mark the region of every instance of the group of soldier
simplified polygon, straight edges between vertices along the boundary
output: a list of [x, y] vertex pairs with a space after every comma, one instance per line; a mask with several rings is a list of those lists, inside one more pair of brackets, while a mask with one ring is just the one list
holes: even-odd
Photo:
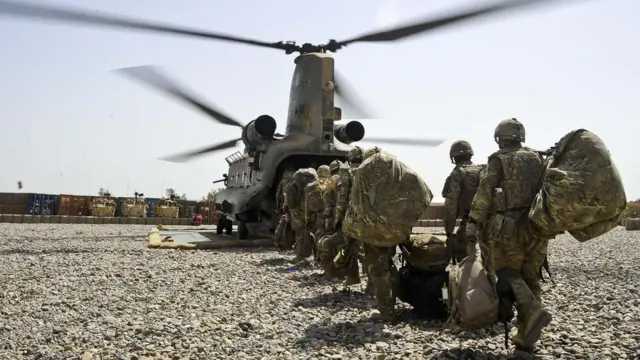
[[[489, 156], [487, 165], [472, 164], [473, 150], [469, 142], [461, 140], [453, 143], [450, 150], [450, 157], [455, 166], [445, 182], [442, 195], [445, 199], [445, 228], [450, 259], [454, 264], [468, 256], [476, 256], [476, 246], [480, 247], [481, 261], [486, 270], [496, 276], [501, 309], [505, 308], [513, 314], [513, 304], [517, 310], [517, 334], [512, 339], [515, 346], [514, 358], [530, 358], [543, 329], [551, 322], [551, 315], [542, 305], [539, 271], [546, 258], [548, 241], [557, 234], [546, 233], [527, 220], [527, 214], [539, 189], [544, 169], [544, 153], [523, 146], [525, 139], [525, 128], [519, 121], [513, 118], [499, 122], [493, 136], [500, 149]], [[341, 229], [351, 190], [351, 180], [363, 160], [381, 150], [375, 148], [364, 151], [356, 146], [348, 154], [346, 163], [335, 160], [329, 166], [323, 165], [316, 169], [285, 170], [277, 191], [277, 206], [281, 216], [274, 237], [274, 243], [284, 250], [295, 246], [296, 258], [301, 261], [312, 255], [328, 277], [345, 279], [345, 286], [360, 283], [359, 262], [363, 265], [367, 280], [366, 292], [375, 297], [380, 316], [386, 320], [393, 317], [397, 287], [397, 271], [393, 259], [396, 249], [371, 246], [345, 236]], [[458, 218], [462, 222], [454, 233]]]

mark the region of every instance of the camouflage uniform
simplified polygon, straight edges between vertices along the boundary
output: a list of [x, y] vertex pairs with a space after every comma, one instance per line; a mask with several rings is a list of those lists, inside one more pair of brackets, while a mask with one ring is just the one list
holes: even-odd
[[[461, 140], [454, 142], [450, 149], [450, 160], [456, 165], [446, 180], [442, 192], [442, 196], [445, 200], [444, 211], [445, 209], [444, 225], [447, 236], [447, 246], [450, 258], [458, 262], [467, 256], [466, 226], [472, 201], [479, 185], [480, 172], [487, 166], [483, 165], [476, 165], [471, 162], [471, 158], [474, 154], [472, 147], [467, 141]], [[487, 256], [488, 252], [482, 241], [480, 242], [484, 262]], [[461, 217], [461, 223], [454, 235], [454, 230], [456, 226], [456, 220]]]
[[285, 190], [288, 183], [292, 181], [293, 171], [288, 170], [283, 173], [282, 178], [278, 185], [276, 193], [276, 207], [278, 222], [273, 238], [274, 245], [281, 249], [281, 250], [290, 249], [294, 243], [293, 232], [290, 225], [290, 217], [287, 206], [287, 194]]
[[340, 268], [334, 265], [334, 259], [338, 254], [339, 248], [345, 247], [345, 240], [344, 236], [340, 230], [334, 227], [335, 219], [335, 211], [341, 176], [338, 174], [342, 163], [336, 160], [331, 163], [330, 168], [331, 176], [327, 184], [326, 190], [323, 196], [325, 207], [323, 212], [324, 226], [324, 235], [319, 239], [318, 246], [318, 252], [320, 265], [325, 272], [326, 276], [331, 277], [342, 278], [346, 276], [359, 281], [359, 271], [357, 259], [349, 259], [345, 266]]
[[[371, 245], [364, 243], [364, 266], [370, 285], [371, 290], [376, 300], [377, 307], [382, 317], [387, 320], [392, 318], [395, 306], [397, 289], [397, 283], [398, 271], [393, 260], [396, 252], [396, 246], [390, 247], [381, 247]], [[375, 147], [364, 152], [363, 157], [363, 161], [381, 150]]]
[[550, 323], [552, 315], [543, 308], [540, 299], [540, 289], [537, 276], [537, 272], [545, 257], [548, 240], [544, 240], [528, 220], [528, 211], [539, 187], [543, 169], [543, 158], [535, 151], [520, 145], [525, 139], [525, 131], [523, 125], [515, 119], [508, 119], [499, 123], [495, 130], [494, 137], [501, 149], [489, 157], [486, 173], [481, 178], [479, 188], [471, 206], [470, 221], [467, 227], [467, 236], [472, 240], [477, 234], [477, 224], [487, 229], [493, 268], [500, 282], [507, 283], [513, 292], [516, 304], [518, 329], [517, 335], [513, 339], [517, 352], [531, 353], [535, 344], [539, 339], [542, 329]]
[[[344, 218], [349, 202], [351, 187], [351, 179], [357, 168], [362, 162], [363, 152], [362, 148], [356, 146], [347, 154], [348, 167], [344, 167], [340, 169], [340, 183], [336, 200], [335, 212], [333, 226], [336, 230], [341, 232], [341, 224]], [[352, 269], [357, 266], [360, 251], [362, 244], [354, 239], [345, 237], [345, 243], [343, 247], [346, 255], [346, 266]], [[359, 271], [348, 271], [345, 285], [351, 285], [360, 283]], [[369, 293], [372, 289], [369, 274], [366, 275], [369, 279], [367, 286], [367, 290]]]
[[[305, 187], [305, 218], [308, 224], [310, 224], [311, 232], [318, 239], [324, 229], [324, 218], [323, 214], [325, 205], [323, 203], [322, 209], [314, 211], [310, 209], [309, 201], [316, 200], [318, 199], [309, 199], [310, 193], [320, 186], [325, 187], [329, 181], [330, 173], [330, 168], [326, 165], [321, 165], [317, 170], [318, 179]], [[319, 200], [323, 201], [322, 196]]]
[[312, 236], [313, 242], [313, 253], [316, 260], [318, 260], [317, 251], [317, 240], [319, 240], [324, 230], [324, 220], [323, 213], [325, 205], [323, 198], [323, 193], [329, 179], [330, 173], [329, 165], [320, 165], [317, 170], [318, 179], [305, 187], [305, 222]]
[[301, 183], [298, 179], [298, 175], [303, 172], [308, 172], [313, 175], [313, 182], [317, 179], [315, 168], [299, 169], [294, 175], [294, 179], [286, 185], [285, 189], [287, 205], [289, 212], [290, 223], [295, 236], [295, 251], [298, 259], [308, 258], [312, 254], [313, 244], [305, 216], [305, 212], [304, 189], [308, 183]]

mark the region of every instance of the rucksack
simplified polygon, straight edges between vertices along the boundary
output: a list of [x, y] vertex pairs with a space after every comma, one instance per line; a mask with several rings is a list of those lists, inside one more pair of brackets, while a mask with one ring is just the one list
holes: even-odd
[[307, 209], [312, 212], [316, 212], [320, 211], [324, 209], [324, 203], [323, 196], [326, 186], [326, 182], [319, 179], [305, 186], [305, 200]]
[[567, 231], [579, 241], [583, 242], [602, 235], [617, 226], [619, 219], [627, 205], [625, 190], [619, 173], [606, 146], [597, 135], [584, 129], [579, 129], [568, 133], [557, 144], [555, 149], [547, 159], [541, 187], [529, 212], [529, 218], [543, 230], [549, 233], [555, 234]]
[[[412, 305], [417, 316], [430, 320], [443, 320], [447, 318], [448, 314], [448, 294], [447, 290], [449, 278], [448, 272], [444, 270], [431, 272], [422, 270], [408, 264], [399, 269], [398, 292], [398, 299]], [[443, 289], [445, 289], [445, 297], [443, 300]]]
[[449, 257], [446, 244], [447, 239], [445, 234], [422, 233], [411, 234], [408, 241], [400, 245], [402, 255], [406, 262], [421, 270], [428, 271], [444, 271], [447, 267], [449, 263]]
[[345, 235], [374, 246], [387, 247], [395, 246], [405, 241], [410, 235], [415, 224], [425, 212], [434, 196], [420, 176], [391, 154], [381, 151], [364, 160], [352, 175], [349, 203], [342, 226]]
[[493, 280], [489, 278], [489, 274], [484, 269], [479, 256], [471, 256], [465, 258], [449, 270], [450, 304], [450, 316], [449, 321], [466, 330], [476, 330], [492, 326], [498, 321], [499, 309], [499, 300]]

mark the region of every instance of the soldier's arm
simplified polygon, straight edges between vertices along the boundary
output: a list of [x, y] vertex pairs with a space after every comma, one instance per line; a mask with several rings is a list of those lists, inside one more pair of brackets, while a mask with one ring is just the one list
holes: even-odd
[[322, 212], [323, 216], [323, 218], [328, 219], [330, 219], [333, 215], [334, 210], [335, 206], [334, 200], [332, 195], [332, 191], [326, 191], [323, 195], [323, 199], [325, 207], [324, 208]]
[[336, 218], [340, 220], [344, 217], [349, 200], [349, 193], [351, 189], [351, 180], [350, 176], [347, 176], [342, 179], [338, 194], [338, 197], [336, 202], [335, 213]]
[[283, 184], [281, 181], [278, 185], [276, 192], [276, 209], [280, 210], [283, 204], [282, 205], [283, 193]]
[[496, 157], [490, 157], [486, 170], [481, 173], [479, 186], [471, 206], [470, 217], [472, 222], [479, 223], [484, 223], [486, 222], [493, 198], [494, 189], [498, 187], [499, 176], [502, 171], [502, 162]]
[[308, 197], [309, 187], [307, 186], [304, 190], [303, 203], [304, 201], [303, 207], [304, 211], [304, 215], [305, 223], [308, 223], [310, 220], [310, 216], [311, 214], [307, 205], [307, 201]]
[[442, 195], [445, 200], [444, 207], [444, 222], [445, 232], [448, 234], [452, 234], [456, 225], [458, 205], [461, 189], [459, 181], [452, 171], [445, 183], [443, 190]]
[[290, 209], [296, 208], [295, 203], [295, 197], [297, 196], [293, 196], [296, 190], [295, 187], [294, 183], [290, 183], [285, 186], [285, 200], [286, 198], [285, 205]]

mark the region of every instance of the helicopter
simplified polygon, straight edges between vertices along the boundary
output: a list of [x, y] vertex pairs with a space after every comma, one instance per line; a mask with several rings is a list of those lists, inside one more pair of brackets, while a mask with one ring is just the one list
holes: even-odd
[[334, 59], [330, 54], [355, 43], [372, 42], [391, 42], [497, 12], [522, 8], [526, 6], [559, 1], [555, 0], [526, 0], [503, 2], [416, 22], [339, 41], [330, 40], [325, 44], [298, 44], [292, 41], [267, 42], [219, 33], [113, 16], [91, 14], [81, 10], [0, 0], [0, 14], [22, 17], [146, 31], [219, 40], [284, 51], [286, 55], [297, 53], [292, 79], [285, 134], [276, 133], [277, 123], [270, 115], [262, 115], [244, 124], [196, 98], [154, 66], [140, 66], [116, 70], [121, 74], [152, 87], [186, 103], [219, 123], [240, 128], [240, 137], [203, 148], [164, 158], [168, 161], [183, 162], [198, 156], [232, 148], [239, 144], [244, 146], [244, 150], [236, 152], [225, 158], [229, 168], [223, 179], [214, 182], [224, 182], [225, 187], [216, 196], [214, 204], [224, 214], [218, 222], [217, 232], [229, 231], [233, 223], [238, 223], [238, 239], [246, 239], [249, 235], [270, 236], [276, 227], [275, 191], [285, 171], [330, 164], [335, 159], [343, 161], [355, 143], [364, 142], [434, 147], [443, 143], [442, 139], [365, 138], [365, 129], [362, 123], [354, 120], [343, 124], [338, 123], [342, 118], [342, 109], [334, 105], [336, 96], [346, 105], [361, 112], [366, 113], [344, 79], [334, 68]]

